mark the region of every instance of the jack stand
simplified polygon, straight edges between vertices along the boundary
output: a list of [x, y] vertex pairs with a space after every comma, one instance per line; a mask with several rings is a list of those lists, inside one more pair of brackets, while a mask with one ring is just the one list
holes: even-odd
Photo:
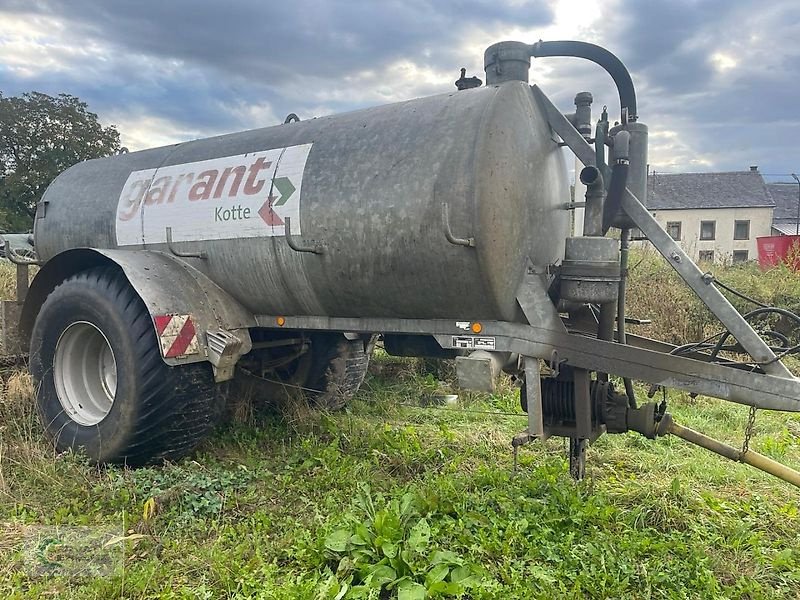
[[569, 450], [570, 472], [571, 476], [577, 481], [583, 480], [585, 474], [587, 438], [579, 438], [571, 437], [569, 440]]
[[519, 447], [530, 443], [537, 438], [529, 434], [528, 430], [526, 430], [514, 436], [511, 441], [513, 457], [513, 473], [516, 473], [518, 469], [518, 453]]
[[544, 441], [546, 437], [544, 433], [541, 382], [541, 373], [538, 358], [524, 359], [525, 383], [521, 391], [525, 402], [525, 409], [528, 414], [528, 428], [513, 437], [512, 443], [514, 465], [513, 470], [516, 474], [518, 461], [518, 448], [537, 439]]

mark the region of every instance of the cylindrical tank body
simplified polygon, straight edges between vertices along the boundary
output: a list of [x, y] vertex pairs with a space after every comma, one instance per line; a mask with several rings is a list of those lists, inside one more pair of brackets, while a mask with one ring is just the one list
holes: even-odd
[[[40, 257], [46, 260], [65, 250], [80, 247], [167, 250], [166, 227], [172, 228], [174, 250], [205, 254], [205, 258], [185, 258], [255, 314], [513, 320], [519, 318], [515, 297], [529, 262], [540, 268], [562, 260], [569, 221], [569, 192], [562, 154], [529, 87], [518, 81], [451, 93], [343, 114], [227, 135], [80, 163], [64, 172], [48, 188], [35, 223], [35, 243]], [[294, 242], [310, 246], [312, 240], [324, 244], [324, 254], [299, 252], [290, 248], [284, 235], [285, 216], [291, 216]], [[444, 234], [442, 204], [447, 204], [452, 235], [457, 238], [474, 238], [474, 247], [451, 244]]]

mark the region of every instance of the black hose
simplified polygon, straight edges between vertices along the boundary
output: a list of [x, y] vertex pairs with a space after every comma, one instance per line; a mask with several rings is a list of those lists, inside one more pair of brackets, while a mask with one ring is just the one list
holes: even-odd
[[710, 281], [714, 283], [719, 287], [724, 289], [738, 297], [762, 308], [773, 308], [768, 305], [753, 298], [728, 286], [722, 282], [718, 280], [709, 273], [705, 274], [711, 277]]
[[615, 83], [619, 93], [622, 117], [621, 122], [636, 121], [638, 117], [636, 95], [634, 86], [629, 72], [622, 62], [613, 54], [604, 48], [590, 43], [575, 41], [540, 41], [532, 45], [531, 56], [536, 57], [575, 57], [587, 59], [603, 67], [611, 76]]
[[622, 204], [622, 199], [626, 189], [629, 168], [629, 164], [625, 163], [618, 163], [613, 166], [607, 195], [604, 204], [602, 223], [602, 235], [604, 235], [611, 227], [618, 212]]
[[[775, 313], [788, 318], [793, 319], [796, 323], [800, 323], [800, 316], [788, 310], [777, 307], [762, 306], [743, 315], [745, 320], [766, 313]], [[714, 347], [710, 355], [713, 360], [723, 348], [726, 341], [732, 335], [730, 331], [724, 331]], [[773, 352], [777, 357], [762, 363], [756, 363], [760, 365], [770, 364], [789, 354], [791, 354], [800, 350], [800, 344], [795, 346], [783, 349], [779, 353]]]

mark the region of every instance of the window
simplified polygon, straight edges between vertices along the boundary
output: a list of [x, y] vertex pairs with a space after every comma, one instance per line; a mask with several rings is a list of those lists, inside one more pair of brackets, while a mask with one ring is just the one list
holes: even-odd
[[734, 240], [746, 240], [750, 239], [750, 220], [736, 220], [734, 227]]
[[667, 232], [673, 240], [680, 241], [681, 239], [681, 222], [667, 222], [666, 230]]
[[749, 258], [747, 250], [734, 250], [733, 253], [733, 263], [739, 263], [748, 261]]
[[700, 240], [715, 240], [715, 229], [716, 221], [701, 221], [700, 228]]
[[699, 251], [699, 261], [702, 262], [710, 262], [710, 263], [714, 261], [714, 251], [710, 250]]

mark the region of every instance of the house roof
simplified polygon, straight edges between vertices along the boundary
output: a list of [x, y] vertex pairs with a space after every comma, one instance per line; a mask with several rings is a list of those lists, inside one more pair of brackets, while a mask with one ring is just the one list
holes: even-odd
[[797, 220], [798, 216], [798, 203], [800, 200], [799, 192], [797, 183], [774, 183], [766, 185], [775, 203], [774, 216], [774, 220], [779, 222], [789, 220], [793, 222]]
[[652, 210], [716, 208], [744, 208], [771, 207], [775, 204], [759, 171], [744, 171], [740, 172], [665, 174], [655, 173], [648, 176], [648, 208]]
[[773, 222], [772, 229], [778, 232], [783, 235], [796, 235], [798, 230], [797, 221], [787, 221], [779, 223]]

